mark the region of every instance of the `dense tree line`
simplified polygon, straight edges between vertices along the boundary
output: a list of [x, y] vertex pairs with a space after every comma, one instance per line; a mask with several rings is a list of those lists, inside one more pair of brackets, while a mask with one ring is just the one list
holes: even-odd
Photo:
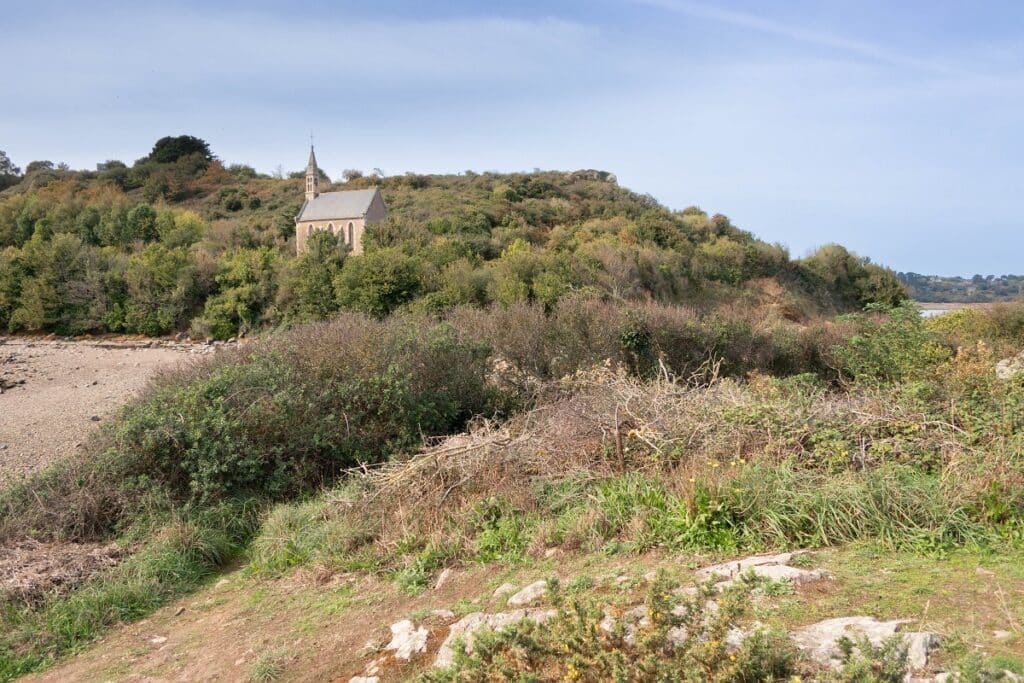
[[1024, 275], [983, 276], [978, 273], [971, 278], [948, 276], [923, 275], [911, 272], [897, 274], [913, 300], [925, 302], [974, 303], [985, 303], [1014, 300], [1024, 295]]
[[159, 335], [179, 330], [220, 338], [327, 316], [343, 308], [381, 316], [403, 307], [438, 312], [457, 306], [535, 302], [549, 307], [568, 294], [618, 300], [653, 300], [702, 307], [743, 299], [749, 303], [770, 290], [789, 311], [810, 312], [855, 309], [875, 301], [896, 302], [905, 295], [894, 274], [833, 244], [798, 262], [782, 247], [761, 242], [720, 215], [710, 215], [695, 207], [673, 213], [650, 198], [622, 189], [609, 174], [597, 171], [387, 176], [346, 171], [345, 181], [327, 189], [382, 188], [390, 209], [390, 220], [367, 231], [365, 255], [352, 256], [329, 234], [316, 235], [307, 254], [294, 258], [294, 217], [302, 198], [301, 175], [266, 177], [243, 165], [225, 166], [198, 137], [181, 136], [159, 139], [150, 154], [129, 165], [112, 159], [97, 165], [96, 171], [75, 171], [48, 161], [31, 161], [23, 173], [3, 155], [0, 176], [9, 187], [0, 194], [0, 329], [68, 333], [120, 332]]

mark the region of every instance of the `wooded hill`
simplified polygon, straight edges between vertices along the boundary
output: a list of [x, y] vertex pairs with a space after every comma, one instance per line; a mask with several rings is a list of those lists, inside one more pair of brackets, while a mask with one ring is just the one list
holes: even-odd
[[323, 177], [324, 191], [380, 186], [389, 207], [390, 220], [367, 231], [365, 256], [350, 256], [327, 234], [317, 235], [308, 254], [294, 258], [294, 217], [304, 197], [301, 173], [277, 178], [216, 159], [202, 139], [183, 136], [160, 139], [149, 154], [129, 166], [116, 160], [99, 163], [95, 171], [77, 171], [45, 161], [31, 162], [23, 174], [8, 162], [0, 204], [0, 329], [72, 334], [115, 332], [161, 335], [186, 329], [196, 336], [225, 338], [271, 326], [288, 326], [348, 309], [380, 316], [403, 307], [433, 313], [456, 306], [537, 302], [549, 306], [567, 296], [676, 303], [702, 310], [731, 302], [770, 303], [790, 319], [860, 308], [871, 302], [895, 303], [906, 295], [894, 273], [830, 244], [804, 260], [792, 260], [784, 247], [761, 242], [720, 214], [710, 215], [696, 207], [673, 212], [649, 197], [621, 188], [611, 174], [600, 171], [369, 176], [350, 170], [341, 183]]
[[975, 275], [971, 278], [947, 276], [923, 275], [911, 272], [901, 273], [897, 276], [906, 287], [912, 299], [922, 302], [945, 303], [989, 303], [1003, 301], [1011, 301], [1024, 295], [1024, 276], [1020, 275], [985, 276]]

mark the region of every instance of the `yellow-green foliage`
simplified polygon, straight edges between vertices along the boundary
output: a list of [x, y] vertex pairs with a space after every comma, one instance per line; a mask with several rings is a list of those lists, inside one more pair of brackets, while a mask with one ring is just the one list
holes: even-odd
[[[367, 229], [364, 255], [347, 257], [337, 244], [294, 259], [294, 216], [302, 203], [302, 179], [261, 176], [246, 166], [227, 166], [212, 158], [203, 141], [183, 136], [166, 140], [132, 167], [109, 161], [94, 172], [39, 168], [0, 195], [0, 264], [0, 329], [69, 333], [121, 331], [155, 335], [190, 327], [198, 334], [223, 338], [327, 316], [342, 307], [381, 316], [402, 307], [434, 312], [460, 305], [537, 303], [550, 308], [566, 296], [584, 293], [620, 300], [652, 300], [709, 307], [728, 301], [750, 307], [755, 280], [769, 278], [780, 288], [791, 316], [859, 307], [874, 300], [892, 303], [903, 296], [894, 274], [834, 246], [803, 261], [792, 261], [784, 248], [759, 241], [721, 215], [712, 216], [694, 207], [676, 213], [618, 185], [610, 174], [596, 171], [367, 177], [349, 172], [346, 183], [324, 183], [325, 191], [380, 186], [389, 207], [390, 220]], [[164, 153], [169, 146], [192, 153]]]

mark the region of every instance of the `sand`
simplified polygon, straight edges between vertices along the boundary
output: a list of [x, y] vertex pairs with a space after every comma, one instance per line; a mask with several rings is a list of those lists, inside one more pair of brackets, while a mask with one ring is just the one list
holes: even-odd
[[81, 448], [90, 434], [117, 412], [159, 370], [172, 368], [211, 350], [204, 346], [172, 342], [67, 341], [0, 337], [0, 484], [24, 473], [28, 473]]

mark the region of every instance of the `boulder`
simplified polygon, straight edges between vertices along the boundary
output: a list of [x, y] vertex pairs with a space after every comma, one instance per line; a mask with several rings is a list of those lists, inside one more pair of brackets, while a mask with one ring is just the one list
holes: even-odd
[[998, 378], [1008, 380], [1019, 374], [1024, 373], [1024, 352], [1020, 352], [1017, 356], [999, 361], [996, 365], [996, 373]]
[[456, 640], [461, 639], [467, 652], [471, 651], [474, 634], [483, 629], [496, 631], [528, 619], [532, 620], [538, 623], [543, 623], [555, 615], [555, 610], [533, 609], [519, 609], [508, 612], [491, 614], [483, 613], [471, 613], [449, 627], [449, 634], [438, 650], [434, 663], [434, 667], [443, 668], [449, 667], [454, 660], [454, 645]]
[[548, 589], [546, 580], [539, 580], [525, 587], [507, 599], [507, 605], [511, 607], [523, 607], [535, 604], [541, 601], [546, 594]]
[[806, 569], [789, 566], [796, 553], [782, 553], [780, 554], [751, 556], [742, 559], [710, 566], [697, 571], [697, 575], [700, 579], [719, 578], [726, 584], [743, 574], [751, 572], [758, 576], [775, 581], [787, 580], [794, 584], [819, 580], [829, 577], [824, 569]]
[[385, 646], [385, 650], [393, 650], [395, 659], [409, 660], [413, 654], [425, 652], [429, 634], [427, 630], [421, 627], [417, 629], [411, 620], [406, 619], [392, 624], [390, 628], [392, 635], [391, 641]]
[[[874, 646], [878, 646], [895, 635], [908, 620], [879, 621], [871, 617], [856, 616], [829, 619], [807, 626], [792, 633], [792, 637], [798, 648], [807, 653], [809, 657], [820, 664], [836, 668], [840, 667], [842, 654], [838, 642], [844, 637], [856, 640], [865, 636]], [[909, 632], [901, 635], [908, 650], [908, 660], [911, 670], [920, 670], [926, 667], [930, 652], [940, 643], [936, 634], [921, 632]]]
[[511, 594], [516, 592], [517, 586], [511, 583], [506, 582], [501, 585], [494, 591], [493, 596], [495, 598], [500, 598]]

